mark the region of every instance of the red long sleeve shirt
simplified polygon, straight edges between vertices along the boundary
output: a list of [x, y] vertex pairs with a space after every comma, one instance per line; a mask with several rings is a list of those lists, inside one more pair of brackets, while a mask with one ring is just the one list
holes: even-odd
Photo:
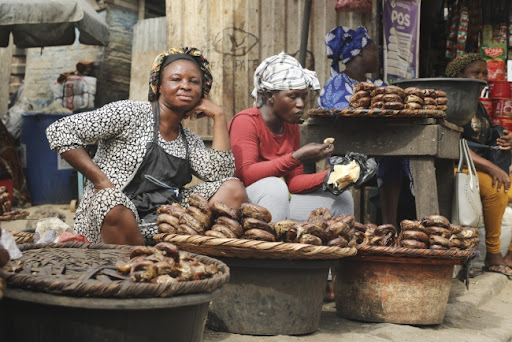
[[304, 174], [303, 166], [301, 162], [292, 157], [292, 153], [300, 148], [300, 132], [297, 124], [284, 123], [282, 134], [275, 134], [270, 131], [265, 124], [258, 108], [254, 107], [245, 110], [235, 115], [229, 125], [229, 129], [232, 152], [235, 158], [235, 175], [247, 186], [261, 179], [272, 176], [284, 178], [288, 186], [290, 193], [308, 193], [317, 190], [321, 185], [328, 171], [312, 174]]

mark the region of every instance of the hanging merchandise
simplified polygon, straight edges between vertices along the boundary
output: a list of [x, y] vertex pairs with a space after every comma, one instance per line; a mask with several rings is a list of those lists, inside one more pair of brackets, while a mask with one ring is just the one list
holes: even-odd
[[335, 8], [337, 11], [352, 12], [352, 11], [359, 12], [371, 12], [372, 8], [372, 0], [336, 0]]
[[447, 59], [451, 60], [455, 58], [455, 47], [457, 39], [457, 31], [458, 25], [460, 18], [460, 14], [455, 5], [454, 7], [450, 7], [449, 16], [451, 18], [449, 27], [448, 31], [448, 35], [446, 43], [446, 55], [445, 53]]
[[457, 30], [457, 38], [455, 48], [455, 58], [460, 56], [464, 54], [466, 50], [466, 44], [468, 35], [469, 19], [469, 13], [468, 8], [464, 5], [462, 5], [460, 11], [460, 16], [458, 25]]
[[481, 46], [481, 53], [485, 60], [486, 60], [488, 72], [488, 81], [501, 81], [505, 80], [505, 65], [507, 58], [507, 53], [506, 44], [502, 43], [492, 43], [490, 44], [486, 44]]

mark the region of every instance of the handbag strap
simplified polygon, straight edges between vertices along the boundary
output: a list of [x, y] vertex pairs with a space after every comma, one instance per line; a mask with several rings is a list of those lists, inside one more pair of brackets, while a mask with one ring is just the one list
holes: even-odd
[[471, 189], [475, 187], [479, 187], [476, 169], [474, 165], [466, 139], [463, 138], [459, 140], [460, 155], [457, 173], [458, 172], [462, 172], [462, 170], [464, 163], [467, 165], [468, 173], [470, 180], [469, 184]]

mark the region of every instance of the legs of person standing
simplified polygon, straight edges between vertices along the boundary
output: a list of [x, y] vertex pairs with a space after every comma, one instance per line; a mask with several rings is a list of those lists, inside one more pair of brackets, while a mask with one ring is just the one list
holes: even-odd
[[246, 190], [249, 202], [255, 204], [262, 206], [268, 209], [272, 215], [272, 221], [275, 222], [288, 218], [290, 213], [289, 192], [285, 181], [277, 177], [267, 177], [256, 182], [247, 187]]
[[[486, 236], [485, 239], [487, 253], [485, 259], [485, 264], [489, 271], [510, 274], [512, 275], [512, 269], [508, 267], [501, 253], [500, 248], [501, 223], [508, 201], [508, 194], [504, 191], [503, 187], [497, 191], [496, 186], [492, 188], [492, 179], [488, 174], [481, 172], [477, 172], [478, 176], [482, 204]], [[511, 259], [510, 252], [507, 255], [507, 259]]]
[[347, 214], [353, 214], [354, 210], [354, 205], [353, 198], [348, 190], [337, 196], [330, 192], [320, 189], [314, 192], [306, 194], [292, 194], [290, 201], [290, 210], [289, 219], [298, 221], [302, 221], [306, 220], [314, 209], [324, 207], [330, 210], [332, 215]]

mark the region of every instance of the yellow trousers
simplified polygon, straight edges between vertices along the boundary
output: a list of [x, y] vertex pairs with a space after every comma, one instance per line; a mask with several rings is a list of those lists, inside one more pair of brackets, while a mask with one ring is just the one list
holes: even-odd
[[[493, 254], [500, 253], [500, 246], [501, 224], [504, 213], [509, 200], [509, 197], [512, 192], [512, 188], [508, 193], [505, 193], [503, 186], [497, 192], [497, 186], [492, 187], [492, 178], [486, 173], [477, 171], [479, 183], [483, 212], [486, 235], [485, 241], [487, 252]], [[512, 252], [512, 243], [508, 250]]]
[[[509, 203], [512, 202], [512, 190], [511, 188], [508, 192], [508, 201]], [[510, 175], [511, 181], [512, 183], [512, 174]]]

